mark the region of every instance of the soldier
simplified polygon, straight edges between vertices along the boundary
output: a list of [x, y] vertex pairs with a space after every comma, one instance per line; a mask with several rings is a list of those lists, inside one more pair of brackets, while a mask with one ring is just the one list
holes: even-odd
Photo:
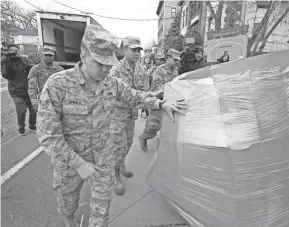
[[48, 46], [44, 46], [42, 50], [42, 59], [41, 63], [38, 64], [31, 68], [31, 69], [28, 76], [28, 82], [29, 84], [28, 91], [30, 98], [32, 104], [35, 111], [37, 112], [38, 106], [38, 95], [42, 93], [41, 92], [43, 88], [45, 83], [50, 76], [60, 71], [64, 70], [63, 68], [56, 63], [53, 62], [54, 58], [54, 49]]
[[[157, 67], [152, 76], [153, 76], [153, 82], [152, 80], [151, 90], [159, 93], [164, 90], [165, 84], [171, 81], [176, 77], [178, 76], [178, 69], [180, 58], [180, 52], [176, 50], [172, 49], [169, 49], [168, 51], [166, 63]], [[161, 127], [161, 112], [158, 110], [151, 110], [151, 114], [147, 120], [146, 121], [145, 128], [142, 135], [139, 136], [140, 146], [140, 147], [143, 151], [147, 151], [147, 140], [150, 139], [154, 138], [157, 134]]]
[[149, 76], [149, 86], [151, 87], [152, 80], [153, 78], [152, 76], [156, 68], [157, 67], [163, 64], [165, 64], [166, 60], [165, 56], [163, 54], [159, 53], [158, 53], [156, 57], [156, 67], [151, 68], [148, 72]]
[[[117, 102], [115, 111], [113, 118], [113, 122], [111, 125], [111, 132], [113, 136], [114, 140], [115, 151], [116, 159], [116, 165], [115, 170], [117, 183], [116, 184], [114, 190], [116, 194], [121, 195], [124, 193], [124, 185], [121, 179], [120, 172], [126, 177], [132, 177], [133, 173], [127, 170], [125, 166], [125, 159], [128, 153], [133, 142], [134, 131], [135, 127], [135, 121], [138, 117], [138, 111], [137, 107], [131, 108], [131, 105], [121, 102]], [[140, 39], [136, 37], [125, 37], [122, 43], [123, 47], [124, 57], [116, 66], [111, 69], [111, 75], [117, 78], [121, 78], [129, 87], [141, 91], [149, 91], [149, 83], [148, 78], [146, 72], [144, 68], [139, 61], [140, 57], [140, 53], [143, 48], [141, 46]]]
[[138, 105], [142, 107], [164, 109], [173, 118], [173, 111], [181, 113], [181, 109], [186, 109], [186, 105], [182, 102], [165, 102], [149, 96], [150, 94], [132, 89], [119, 79], [108, 75], [112, 65], [117, 64], [117, 59], [114, 53], [117, 47], [116, 42], [111, 33], [101, 30], [96, 25], [88, 25], [81, 42], [81, 60], [74, 68], [57, 73], [51, 76], [44, 85], [39, 101], [38, 116], [38, 137], [40, 144], [51, 157], [54, 165], [53, 182], [53, 187], [56, 192], [58, 209], [63, 217], [65, 227], [75, 227], [79, 225], [73, 216], [78, 207], [80, 192], [85, 179], [89, 182], [91, 194], [90, 201], [91, 215], [89, 219], [89, 227], [107, 227], [109, 218], [109, 207], [111, 199], [111, 194], [114, 183], [114, 168], [113, 145], [112, 140], [116, 140], [110, 134], [110, 124], [115, 102], [120, 101], [131, 107]]

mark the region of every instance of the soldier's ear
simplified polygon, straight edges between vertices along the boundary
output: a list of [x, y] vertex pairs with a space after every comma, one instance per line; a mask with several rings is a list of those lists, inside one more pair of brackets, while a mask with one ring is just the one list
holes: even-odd
[[86, 63], [86, 58], [84, 53], [82, 51], [80, 54], [81, 61], [84, 63]]

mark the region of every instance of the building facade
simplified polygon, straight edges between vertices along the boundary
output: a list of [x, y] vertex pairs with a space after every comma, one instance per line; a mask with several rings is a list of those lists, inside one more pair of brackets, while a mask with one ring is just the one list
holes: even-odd
[[[223, 6], [221, 16], [220, 14], [221, 29], [228, 29], [240, 26], [244, 24], [248, 26], [247, 36], [251, 37], [252, 33], [259, 25], [267, 10], [269, 5], [269, 1], [226, 1]], [[207, 34], [211, 31], [216, 30], [216, 25], [211, 10], [207, 4], [207, 1], [185, 1], [177, 1], [181, 11], [181, 35], [187, 36], [188, 31], [192, 29], [204, 36], [204, 50], [206, 55], [208, 38]], [[269, 37], [263, 52], [270, 52], [289, 48], [289, 15], [287, 15], [276, 28]], [[264, 38], [264, 36], [272, 26], [274, 19], [276, 21], [288, 6], [289, 2], [287, 1], [280, 1], [280, 3], [276, 9], [272, 12], [271, 19], [269, 22], [267, 27], [259, 33], [260, 39]], [[219, 1], [211, 1], [211, 6], [215, 13], [218, 8]], [[242, 17], [242, 21], [238, 19]]]
[[179, 10], [178, 1], [159, 1], [156, 13], [157, 14], [159, 18], [158, 23], [158, 51], [160, 51], [161, 52], [163, 48], [163, 44], [165, 35], [167, 35], [173, 21], [173, 19], [175, 16], [178, 10]]
[[189, 29], [193, 29], [197, 31], [198, 33], [203, 34], [205, 33], [205, 27], [206, 23], [205, 19], [207, 14], [206, 7], [206, 1], [179, 1], [177, 5], [181, 7], [181, 35], [185, 36]]

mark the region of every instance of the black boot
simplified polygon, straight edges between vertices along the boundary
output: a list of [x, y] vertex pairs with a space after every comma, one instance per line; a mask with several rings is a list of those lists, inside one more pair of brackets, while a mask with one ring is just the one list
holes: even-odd
[[125, 166], [121, 168], [121, 172], [125, 177], [129, 178], [133, 176], [133, 173], [132, 172], [127, 170]]
[[124, 185], [121, 180], [120, 169], [119, 167], [115, 167], [115, 169], [116, 183], [114, 187], [114, 192], [118, 195], [123, 195], [124, 193], [124, 189], [125, 191]]

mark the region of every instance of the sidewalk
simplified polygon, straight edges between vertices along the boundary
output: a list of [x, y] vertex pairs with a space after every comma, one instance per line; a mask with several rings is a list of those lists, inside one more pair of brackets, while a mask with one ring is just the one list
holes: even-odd
[[[136, 128], [134, 142], [127, 159], [127, 166], [129, 170], [133, 171], [134, 175], [131, 179], [124, 179], [123, 177], [126, 187], [126, 193], [122, 196], [113, 195], [113, 200], [111, 205], [109, 227], [163, 227], [168, 226], [172, 227], [174, 226], [183, 227], [188, 226], [181, 216], [168, 205], [166, 201], [158, 194], [146, 184], [145, 180], [149, 164], [154, 154], [156, 145], [156, 139], [149, 141], [149, 149], [146, 154], [139, 147], [138, 135], [140, 135], [143, 129], [145, 120], [141, 118], [136, 121]], [[88, 225], [89, 207], [88, 199], [89, 193], [87, 187], [85, 187], [86, 192], [84, 197], [80, 199], [80, 204], [84, 204], [77, 212], [77, 218], [81, 219], [83, 213], [84, 215], [83, 227]]]

